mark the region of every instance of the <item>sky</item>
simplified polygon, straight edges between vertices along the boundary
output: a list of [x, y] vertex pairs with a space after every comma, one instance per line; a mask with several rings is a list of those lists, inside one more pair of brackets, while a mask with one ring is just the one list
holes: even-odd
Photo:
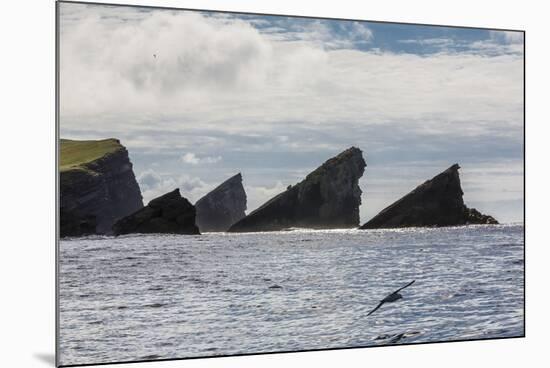
[[361, 224], [419, 185], [455, 163], [459, 163], [465, 203], [503, 222], [523, 222], [523, 33], [519, 32], [304, 18], [60, 3], [59, 116], [61, 137], [72, 139], [118, 138], [128, 150], [145, 202], [176, 188], [193, 203], [233, 174], [241, 172], [248, 199], [248, 213], [275, 195], [298, 182], [327, 159], [352, 146], [361, 148], [368, 167], [359, 183], [362, 190]]

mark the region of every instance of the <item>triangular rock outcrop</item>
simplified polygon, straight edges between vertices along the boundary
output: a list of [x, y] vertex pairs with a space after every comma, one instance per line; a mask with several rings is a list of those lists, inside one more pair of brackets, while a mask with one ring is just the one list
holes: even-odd
[[199, 230], [195, 223], [195, 207], [185, 198], [180, 195], [179, 188], [175, 190], [154, 199], [150, 201], [148, 205], [128, 216], [119, 220], [114, 224], [113, 229], [114, 234], [118, 235], [136, 233], [158, 233], [181, 234], [200, 234]]
[[438, 175], [422, 184], [406, 195], [386, 208], [361, 227], [361, 229], [441, 226], [451, 226], [471, 224], [495, 224], [499, 223], [492, 217], [482, 214], [475, 209], [470, 209], [464, 204], [459, 175], [459, 165], [455, 164]]
[[226, 231], [235, 223], [244, 217], [247, 206], [247, 200], [245, 191], [242, 182], [242, 175], [239, 173], [225, 181], [213, 190], [200, 199], [195, 203], [196, 213], [197, 211], [196, 222], [201, 232], [221, 232]]
[[363, 175], [366, 164], [363, 158], [361, 150], [355, 147], [351, 147], [329, 160], [312, 172], [301, 182], [293, 186], [289, 186], [286, 191], [276, 196], [232, 226], [229, 231], [234, 232], [275, 231], [296, 227], [321, 229], [340, 228], [351, 228], [359, 226], [359, 206], [361, 202], [361, 190], [358, 184], [359, 178]]

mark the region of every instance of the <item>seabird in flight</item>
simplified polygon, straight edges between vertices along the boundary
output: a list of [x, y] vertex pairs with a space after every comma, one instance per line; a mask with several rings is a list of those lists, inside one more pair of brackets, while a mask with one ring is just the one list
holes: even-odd
[[368, 316], [370, 315], [380, 308], [383, 304], [387, 303], [394, 302], [402, 298], [402, 295], [398, 292], [412, 285], [415, 281], [414, 279], [413, 281], [390, 294], [380, 301], [380, 303], [372, 310], [366, 315]]

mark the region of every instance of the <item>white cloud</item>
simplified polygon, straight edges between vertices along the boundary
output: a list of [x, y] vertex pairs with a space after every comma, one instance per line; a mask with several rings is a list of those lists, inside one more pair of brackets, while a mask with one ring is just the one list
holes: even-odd
[[418, 39], [405, 39], [397, 41], [400, 43], [407, 44], [415, 44], [433, 46], [441, 47], [445, 47], [454, 46], [456, 43], [453, 39], [449, 38], [422, 38]]
[[263, 204], [268, 200], [276, 195], [285, 191], [288, 185], [284, 185], [281, 181], [277, 181], [277, 182], [270, 186], [251, 186], [245, 185], [245, 191], [247, 195], [247, 206], [248, 208], [247, 213], [251, 212]]
[[522, 44], [524, 41], [524, 34], [521, 32], [505, 32], [505, 36], [504, 36], [507, 42], [517, 44]]
[[193, 204], [199, 199], [206, 194], [216, 186], [211, 184], [206, 183], [199, 178], [195, 177], [191, 177], [187, 175], [181, 175], [178, 180], [179, 187], [182, 195], [189, 199]]
[[[158, 197], [171, 191], [179, 187], [178, 183], [174, 179], [170, 177], [162, 177], [150, 169], [147, 173], [143, 173], [138, 176], [138, 183], [140, 187], [143, 198], [144, 205], [153, 199]], [[150, 178], [155, 178], [155, 180], [151, 182]]]
[[[218, 164], [223, 158], [213, 153], [223, 152], [224, 169], [243, 172], [255, 184], [247, 188], [250, 211], [287, 187], [282, 183], [295, 184], [298, 178], [288, 176], [279, 179], [260, 177], [260, 169], [273, 172], [274, 161], [254, 161], [256, 154], [318, 152], [321, 161], [354, 143], [364, 150], [369, 164], [366, 174], [379, 163], [369, 161], [369, 155], [383, 150], [409, 156], [421, 152], [438, 158], [441, 154], [477, 150], [490, 159], [493, 151], [478, 148], [500, 144], [497, 148], [521, 140], [523, 128], [523, 52], [518, 33], [494, 33], [489, 40], [470, 43], [465, 52], [445, 51], [456, 39], [424, 39], [424, 44], [442, 48], [441, 52], [425, 56], [376, 50], [366, 52], [350, 48], [354, 42], [373, 42], [375, 34], [362, 23], [353, 23], [339, 35], [322, 22], [312, 22], [305, 26], [289, 28], [287, 24], [262, 30], [232, 16], [206, 17], [198, 13], [162, 11], [138, 12], [132, 8], [116, 8], [116, 17], [105, 8], [63, 3], [62, 8], [60, 59], [60, 110], [61, 134], [92, 139], [108, 136], [120, 137], [131, 153], [155, 154], [156, 172], [149, 171], [150, 163], [137, 164], [144, 170], [138, 178], [146, 201], [177, 187], [195, 201], [212, 187], [208, 169], [201, 164]], [[166, 153], [173, 154], [175, 164], [185, 163], [187, 178], [174, 173], [180, 168], [166, 166]], [[385, 206], [392, 198], [364, 197], [363, 204]], [[290, 172], [293, 156], [287, 154], [285, 162], [274, 162]], [[378, 186], [390, 194], [404, 190], [400, 186], [388, 187]], [[474, 199], [483, 197], [483, 191], [478, 191]], [[374, 193], [377, 189], [370, 185], [366, 190]], [[455, 148], [454, 142], [462, 142], [462, 147]]]
[[523, 44], [524, 40], [524, 37], [523, 32], [517, 31], [490, 31], [491, 38], [494, 40], [504, 42], [510, 44]]
[[355, 41], [359, 41], [370, 42], [372, 41], [374, 37], [373, 33], [364, 23], [358, 22], [353, 22], [351, 23], [352, 27], [352, 37]]
[[[122, 22], [114, 23], [106, 21], [93, 12], [83, 12], [83, 19], [62, 34], [61, 63], [61, 90], [62, 110], [69, 114], [73, 112], [114, 113], [134, 111], [151, 111], [158, 112], [165, 108], [183, 110], [202, 100], [203, 94], [211, 90], [220, 91], [244, 90], [261, 82], [256, 79], [264, 74], [255, 68], [263, 68], [270, 55], [270, 45], [262, 41], [261, 37], [253, 27], [243, 22], [220, 22], [215, 19], [206, 18], [197, 13], [153, 12], [138, 22]], [[99, 88], [110, 93], [94, 93], [89, 88]]]
[[206, 164], [211, 164], [220, 162], [222, 159], [222, 157], [220, 156], [215, 156], [213, 157], [206, 157], [201, 159], [201, 162], [208, 163]]
[[181, 157], [182, 161], [189, 164], [196, 165], [199, 163], [199, 159], [192, 153], [187, 153]]
[[365, 23], [356, 21], [350, 22], [340, 23], [340, 29], [336, 30], [332, 28], [327, 20], [312, 20], [305, 23], [299, 22], [294, 24], [286, 22], [286, 27], [283, 32], [276, 28], [272, 30], [261, 30], [261, 32], [270, 35], [272, 40], [285, 41], [304, 41], [313, 44], [317, 47], [329, 50], [333, 49], [352, 48], [358, 44], [367, 44], [371, 42], [374, 37], [373, 33]]
[[188, 152], [181, 157], [181, 159], [184, 163], [192, 165], [205, 164], [212, 164], [220, 162], [223, 158], [221, 156], [217, 156], [209, 157], [210, 156], [200, 158], [195, 155], [194, 153], [190, 152]]
[[[145, 205], [151, 200], [175, 189], [179, 188], [182, 196], [186, 198], [192, 203], [194, 203], [221, 183], [207, 183], [197, 177], [186, 175], [160, 174], [152, 169], [148, 169], [137, 175], [137, 180], [142, 192]], [[264, 186], [256, 185], [244, 185], [247, 198], [248, 214], [274, 196], [286, 190], [288, 184], [284, 184], [279, 180], [273, 184]], [[299, 177], [296, 182], [301, 181], [304, 177]]]
[[142, 191], [146, 191], [158, 187], [162, 180], [161, 176], [157, 174], [154, 170], [150, 169], [143, 172], [139, 175], [138, 174], [137, 180], [140, 186]]
[[[316, 33], [318, 39], [294, 41], [274, 41], [241, 20], [206, 18], [196, 13], [153, 12], [140, 21], [111, 23], [83, 12], [83, 20], [63, 33], [61, 43], [61, 120], [63, 129], [88, 128], [92, 121], [96, 130], [138, 131], [149, 129], [153, 123], [156, 128], [181, 132], [199, 129], [236, 134], [265, 134], [272, 131], [282, 121], [292, 121], [302, 126], [323, 126], [347, 123], [375, 124], [401, 122], [425, 131], [462, 134], [501, 133], [508, 127], [522, 125], [522, 57], [518, 55], [499, 55], [493, 57], [472, 53], [419, 56], [410, 54], [372, 53], [348, 49], [327, 50], [319, 47], [316, 40], [325, 38], [326, 26], [314, 22], [306, 34]], [[155, 138], [143, 134], [145, 144], [153, 147]], [[487, 43], [478, 43], [478, 52], [488, 48]], [[363, 30], [355, 33], [367, 35], [369, 31]]]
[[216, 186], [214, 185], [206, 183], [199, 178], [186, 175], [175, 176], [170, 174], [161, 175], [152, 169], [149, 169], [144, 171], [137, 176], [137, 180], [141, 190], [144, 202], [146, 204], [151, 200], [175, 189], [179, 188], [182, 196], [188, 199], [192, 203], [194, 203]]

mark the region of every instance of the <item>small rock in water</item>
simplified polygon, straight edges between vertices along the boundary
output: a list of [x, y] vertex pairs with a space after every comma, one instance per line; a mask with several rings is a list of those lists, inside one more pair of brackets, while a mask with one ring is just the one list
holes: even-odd
[[399, 342], [400, 340], [420, 334], [420, 332], [418, 331], [410, 331], [412, 332], [408, 332], [396, 334], [383, 334], [376, 337], [375, 340], [388, 340], [387, 344], [393, 344]]
[[158, 303], [155, 303], [151, 304], [145, 305], [145, 307], [156, 308], [162, 307], [166, 305], [164, 304]]
[[156, 354], [151, 354], [153, 355], [148, 355], [141, 357], [141, 359], [146, 360], [151, 360], [160, 358], [162, 357]]
[[403, 333], [395, 335], [389, 342], [390, 343], [396, 343], [402, 339], [402, 338], [406, 335]]

